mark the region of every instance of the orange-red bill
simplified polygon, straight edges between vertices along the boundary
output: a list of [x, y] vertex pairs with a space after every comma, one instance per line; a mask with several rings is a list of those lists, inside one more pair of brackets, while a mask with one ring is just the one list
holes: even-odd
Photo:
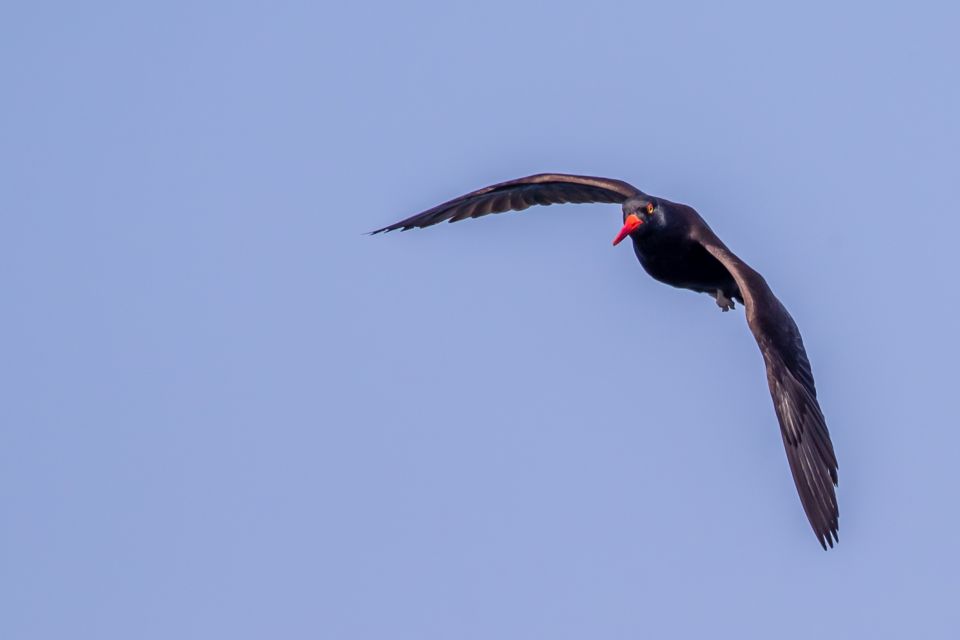
[[643, 224], [643, 222], [639, 217], [634, 214], [627, 215], [627, 217], [621, 230], [613, 241], [614, 246], [618, 244]]

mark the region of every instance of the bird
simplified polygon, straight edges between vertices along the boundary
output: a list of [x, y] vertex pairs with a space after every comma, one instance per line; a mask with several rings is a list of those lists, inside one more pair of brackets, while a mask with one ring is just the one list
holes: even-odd
[[839, 512], [836, 494], [838, 465], [830, 435], [817, 396], [812, 369], [798, 327], [781, 301], [776, 297], [763, 277], [725, 245], [693, 207], [647, 194], [625, 181], [600, 177], [545, 172], [492, 185], [450, 200], [369, 234], [428, 227], [444, 221], [455, 222], [496, 213], [524, 210], [532, 206], [571, 203], [602, 203], [621, 204], [623, 225], [613, 240], [614, 247], [629, 237], [642, 268], [654, 279], [672, 286], [710, 295], [724, 313], [736, 307], [737, 301], [744, 306], [746, 321], [758, 345], [765, 364], [767, 380], [792, 476], [806, 516], [823, 550], [839, 542]]

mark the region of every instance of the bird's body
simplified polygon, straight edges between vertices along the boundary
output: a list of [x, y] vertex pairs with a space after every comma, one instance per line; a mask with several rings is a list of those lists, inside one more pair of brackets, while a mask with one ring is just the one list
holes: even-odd
[[631, 238], [635, 253], [641, 265], [650, 276], [659, 281], [672, 286], [713, 295], [719, 290], [728, 298], [744, 302], [735, 281], [726, 268], [699, 243], [690, 238], [690, 229], [697, 224], [705, 224], [697, 213], [689, 207], [660, 199], [664, 224], [656, 233], [636, 233]]
[[692, 207], [645, 194], [625, 181], [563, 174], [539, 174], [480, 189], [374, 232], [403, 230], [513, 210], [518, 211], [534, 205], [595, 202], [621, 203], [624, 223], [614, 245], [630, 236], [637, 258], [650, 277], [672, 286], [710, 294], [724, 312], [734, 307], [733, 299], [744, 304], [747, 322], [764, 357], [769, 387], [791, 470], [806, 516], [824, 549], [838, 541], [838, 507], [834, 488], [837, 483], [837, 460], [817, 398], [813, 376], [799, 330], [788, 312], [770, 289], [763, 277], [728, 249]]

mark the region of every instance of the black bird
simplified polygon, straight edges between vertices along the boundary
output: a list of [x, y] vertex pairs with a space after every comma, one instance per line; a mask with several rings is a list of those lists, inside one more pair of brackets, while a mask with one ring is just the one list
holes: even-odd
[[629, 236], [640, 264], [650, 276], [666, 284], [711, 295], [724, 312], [735, 307], [734, 300], [745, 305], [747, 322], [759, 346], [766, 365], [767, 378], [790, 467], [805, 513], [823, 549], [838, 541], [838, 508], [835, 490], [838, 465], [825, 421], [817, 400], [813, 376], [799, 330], [789, 313], [771, 290], [762, 276], [727, 248], [692, 207], [646, 194], [626, 182], [605, 178], [559, 174], [539, 174], [493, 185], [454, 199], [372, 233], [420, 228], [446, 221], [451, 222], [540, 205], [567, 203], [621, 203], [624, 224], [613, 242], [614, 246]]

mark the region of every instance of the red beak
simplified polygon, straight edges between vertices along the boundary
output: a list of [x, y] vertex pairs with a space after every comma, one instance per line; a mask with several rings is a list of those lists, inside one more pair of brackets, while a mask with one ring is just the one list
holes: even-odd
[[638, 229], [644, 222], [635, 214], [629, 214], [627, 217], [621, 230], [613, 241], [614, 246], [620, 243], [624, 239]]

